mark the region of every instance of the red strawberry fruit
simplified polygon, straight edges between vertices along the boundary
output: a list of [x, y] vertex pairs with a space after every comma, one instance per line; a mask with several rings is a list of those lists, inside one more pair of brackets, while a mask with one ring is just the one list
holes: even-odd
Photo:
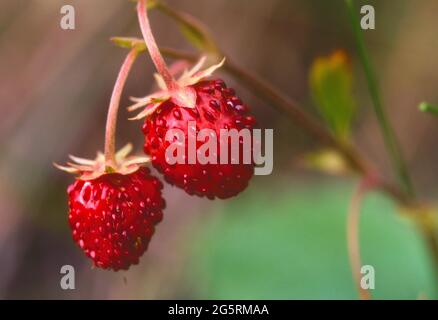
[[128, 269], [130, 265], [139, 263], [139, 259], [147, 248], [154, 231], [155, 225], [162, 220], [162, 209], [164, 209], [164, 201], [161, 195], [162, 184], [159, 180], [151, 176], [149, 169], [143, 167], [132, 173], [125, 175], [114, 173], [104, 175], [92, 180], [76, 180], [68, 189], [70, 213], [68, 217], [74, 240], [97, 267], [116, 270]]
[[71, 156], [75, 163], [69, 162], [67, 166], [56, 166], [70, 173], [76, 173], [81, 175], [67, 189], [69, 200], [69, 213], [68, 217], [74, 240], [90, 259], [94, 260], [94, 265], [100, 268], [113, 270], [128, 269], [130, 265], [137, 264], [140, 258], [147, 248], [156, 226], [162, 219], [165, 202], [161, 195], [162, 183], [156, 178], [150, 175], [150, 170], [139, 165], [147, 161], [145, 157], [126, 157], [132, 148], [129, 144], [114, 155], [113, 169], [107, 167], [104, 154], [100, 153], [94, 161]]
[[[247, 108], [235, 94], [234, 90], [226, 87], [223, 80], [205, 80], [224, 64], [224, 59], [218, 64], [201, 71], [206, 58], [204, 57], [189, 71], [185, 71], [179, 79], [175, 79], [169, 70], [159, 50], [151, 31], [146, 7], [148, 1], [140, 0], [137, 5], [138, 19], [148, 51], [159, 73], [155, 77], [158, 85], [161, 90], [143, 98], [133, 99], [136, 103], [129, 108], [130, 111], [145, 107], [134, 119], [146, 118], [143, 128], [145, 139], [144, 149], [145, 153], [151, 156], [153, 165], [162, 173], [168, 182], [182, 188], [188, 193], [213, 199], [217, 197], [223, 199], [231, 197], [236, 195], [246, 188], [254, 172], [254, 161], [242, 162], [243, 148], [252, 150], [252, 146], [244, 145], [239, 141], [239, 163], [232, 163], [230, 158], [225, 161], [219, 161], [224, 150], [220, 150], [221, 130], [242, 129], [252, 130], [255, 123], [255, 118], [247, 114]], [[189, 162], [170, 164], [166, 156], [166, 151], [171, 143], [165, 139], [169, 129], [180, 129], [184, 133], [185, 139], [186, 156], [190, 157], [187, 140], [190, 139], [189, 127], [190, 123], [196, 123], [196, 131], [204, 129], [211, 129], [214, 134], [217, 143], [215, 161], [201, 164], [198, 160], [194, 163]], [[192, 150], [197, 159], [197, 150], [207, 141], [196, 141], [196, 150]]]
[[[145, 121], [143, 128], [145, 139], [144, 149], [145, 153], [151, 156], [154, 167], [159, 171], [164, 174], [166, 181], [183, 189], [191, 195], [205, 196], [211, 199], [216, 197], [223, 199], [235, 196], [247, 187], [249, 181], [253, 175], [254, 167], [252, 163], [244, 164], [242, 160], [243, 147], [241, 145], [239, 150], [240, 158], [238, 164], [231, 164], [231, 147], [228, 148], [228, 160], [226, 164], [220, 164], [220, 129], [252, 129], [255, 122], [254, 117], [247, 115], [247, 108], [235, 94], [233, 89], [227, 88], [222, 80], [201, 81], [192, 86], [196, 93], [196, 107], [192, 109], [179, 106], [170, 99], [163, 103], [159, 108], [160, 112], [156, 112], [150, 115]], [[216, 163], [201, 164], [198, 162], [194, 164], [169, 164], [166, 158], [166, 150], [171, 143], [164, 138], [168, 129], [181, 129], [185, 135], [185, 154], [188, 154], [189, 121], [196, 122], [197, 131], [208, 128], [217, 132], [214, 138], [218, 147], [218, 151], [215, 157]], [[197, 150], [205, 142], [197, 141]]]

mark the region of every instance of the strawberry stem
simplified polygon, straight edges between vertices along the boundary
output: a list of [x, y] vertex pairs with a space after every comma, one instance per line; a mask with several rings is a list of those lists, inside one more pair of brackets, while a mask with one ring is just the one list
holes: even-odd
[[128, 76], [132, 66], [139, 52], [138, 48], [134, 47], [129, 53], [125, 59], [120, 69], [112, 94], [109, 107], [107, 118], [105, 140], [105, 151], [104, 149], [106, 170], [109, 172], [113, 171], [116, 167], [115, 150], [116, 127], [117, 123], [117, 116], [122, 92]]
[[169, 70], [158, 48], [157, 44], [153, 35], [151, 29], [147, 13], [147, 0], [139, 0], [137, 6], [137, 10], [138, 18], [141, 30], [147, 47], [152, 60], [157, 70], [162, 77], [167, 87], [167, 89], [172, 90], [178, 88], [178, 85]]
[[369, 188], [366, 183], [363, 179], [355, 190], [351, 198], [347, 215], [347, 238], [348, 252], [352, 274], [358, 291], [359, 297], [362, 300], [371, 300], [371, 293], [361, 286], [361, 280], [362, 276], [361, 271], [362, 264], [361, 259], [359, 235], [360, 224], [361, 208], [366, 194]]

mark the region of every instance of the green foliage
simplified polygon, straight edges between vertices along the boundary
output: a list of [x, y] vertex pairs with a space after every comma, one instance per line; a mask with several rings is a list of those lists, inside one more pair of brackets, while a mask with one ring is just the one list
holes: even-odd
[[348, 165], [345, 161], [344, 157], [336, 151], [332, 149], [320, 149], [307, 154], [302, 158], [302, 164], [307, 168], [320, 171], [326, 173], [334, 175], [344, 175], [348, 173], [349, 169]]
[[143, 40], [141, 40], [137, 38], [127, 37], [111, 37], [110, 40], [116, 45], [122, 48], [126, 48], [130, 49], [136, 47], [137, 47], [138, 51], [139, 52], [147, 50], [147, 48]]
[[192, 16], [185, 13], [177, 10], [161, 1], [156, 1], [157, 3], [156, 7], [165, 14], [177, 22], [183, 35], [193, 46], [202, 51], [209, 53], [217, 54], [219, 51], [215, 43], [206, 26], [198, 20]]
[[350, 128], [355, 109], [355, 104], [352, 92], [352, 73], [348, 62], [347, 57], [343, 51], [335, 51], [331, 56], [317, 58], [313, 64], [310, 71], [310, 87], [313, 98], [321, 115], [339, 138], [344, 139], [348, 139], [350, 134]]
[[180, 28], [181, 32], [190, 43], [197, 48], [201, 50], [210, 51], [210, 45], [208, 40], [204, 35], [204, 34], [197, 29], [192, 26], [188, 24], [186, 24], [180, 23]]
[[[197, 287], [198, 298], [227, 299], [357, 299], [357, 293], [352, 279], [347, 252], [346, 233], [346, 211], [352, 188], [344, 186], [332, 186], [313, 185], [305, 190], [285, 193], [275, 196], [265, 193], [253, 192], [231, 202], [220, 214], [212, 216], [207, 224], [202, 224], [202, 231], [193, 238], [195, 249], [190, 268], [191, 278]], [[373, 265], [376, 273], [376, 288], [372, 293], [374, 299], [416, 299], [420, 297], [435, 298], [434, 281], [431, 263], [422, 239], [410, 222], [401, 218], [393, 204], [381, 196], [372, 193], [366, 199], [363, 210], [360, 238], [363, 264]]]
[[418, 107], [420, 111], [429, 113], [434, 115], [438, 115], [438, 107], [433, 105], [426, 102], [422, 102]]

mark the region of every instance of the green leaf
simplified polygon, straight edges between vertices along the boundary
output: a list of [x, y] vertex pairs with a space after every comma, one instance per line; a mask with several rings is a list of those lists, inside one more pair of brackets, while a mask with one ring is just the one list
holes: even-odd
[[[252, 189], [237, 198], [219, 206], [216, 213], [203, 219], [199, 232], [192, 235], [190, 245], [195, 247], [187, 269], [192, 282], [187, 287], [196, 289], [194, 298], [211, 299], [357, 299], [358, 295], [352, 278], [347, 251], [346, 234], [346, 212], [353, 187], [348, 184], [313, 184], [301, 189], [286, 188], [282, 193], [277, 190], [259, 192]], [[401, 216], [392, 202], [378, 194], [368, 194], [363, 207], [360, 229], [360, 240], [362, 263], [375, 267], [375, 290], [371, 291], [373, 299], [416, 299], [420, 297], [436, 298], [433, 264], [422, 237], [411, 220]]]
[[[211, 35], [207, 27], [194, 17], [183, 12], [179, 11], [159, 0], [148, 0], [148, 10], [157, 9], [171, 18], [179, 25], [181, 33], [192, 45], [199, 49], [208, 53], [217, 54], [220, 52]], [[134, 40], [134, 38], [113, 37], [112, 41], [119, 46], [127, 48], [132, 47], [133, 42], [128, 40]]]
[[322, 150], [313, 151], [304, 155], [300, 160], [300, 163], [306, 168], [314, 170], [318, 170], [322, 172], [334, 175], [344, 175], [350, 172], [349, 167], [345, 160], [345, 158], [335, 150], [331, 149], [320, 149]]
[[350, 135], [351, 125], [355, 110], [355, 103], [352, 91], [352, 74], [347, 55], [342, 51], [339, 50], [326, 57], [320, 57], [315, 60], [310, 70], [310, 85], [311, 93], [321, 115], [337, 136], [342, 139], [348, 140]]
[[120, 47], [125, 48], [131, 49], [132, 48], [137, 47], [138, 51], [143, 51], [147, 50], [146, 45], [142, 39], [130, 37], [113, 37], [109, 39], [116, 45]]
[[156, 8], [173, 19], [179, 24], [181, 32], [186, 39], [194, 46], [199, 49], [206, 52], [211, 53], [217, 54], [219, 50], [215, 43], [206, 26], [198, 20], [192, 16], [180, 11], [176, 10], [170, 6], [160, 1], [156, 1]]
[[[147, 5], [147, 9], [152, 9], [156, 7], [159, 0], [148, 0]], [[132, 2], [136, 3], [139, 1], [137, 0], [129, 0]]]
[[433, 105], [426, 102], [422, 102], [418, 107], [420, 111], [429, 113], [434, 115], [438, 115], [438, 107]]
[[208, 39], [207, 40], [203, 33], [198, 30], [190, 25], [181, 23], [180, 28], [181, 32], [190, 43], [197, 48], [201, 50], [204, 50], [208, 51], [209, 46]]
[[148, 10], [156, 8], [158, 4], [158, 0], [148, 0], [147, 4], [147, 8]]

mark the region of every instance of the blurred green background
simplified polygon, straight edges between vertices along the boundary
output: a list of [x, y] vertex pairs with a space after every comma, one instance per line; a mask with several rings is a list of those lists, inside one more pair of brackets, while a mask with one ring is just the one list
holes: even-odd
[[[74, 178], [54, 169], [52, 162], [64, 163], [68, 154], [90, 157], [103, 148], [104, 127], [109, 99], [118, 69], [126, 52], [108, 42], [111, 36], [140, 36], [133, 3], [126, 0], [7, 0], [0, 4], [0, 298], [121, 299], [194, 298], [253, 299], [357, 299], [348, 260], [345, 228], [346, 212], [355, 181], [332, 177], [302, 168], [297, 160], [304, 154], [318, 148], [318, 143], [225, 73], [220, 74], [252, 108], [262, 128], [274, 128], [274, 171], [272, 175], [255, 177], [243, 195], [227, 201], [211, 201], [188, 196], [179, 189], [166, 186], [164, 192], [168, 206], [147, 251], [139, 264], [128, 271], [116, 273], [95, 269], [72, 240], [67, 221], [66, 187]], [[356, 53], [343, 0], [306, 0], [168, 0], [167, 4], [192, 14], [205, 22], [220, 45], [233, 61], [261, 76], [299, 102], [311, 113], [318, 114], [309, 91], [309, 69], [315, 59], [342, 47], [350, 58], [357, 111], [353, 126], [354, 144], [391, 179], [390, 168]], [[435, 147], [438, 125], [435, 119], [418, 111], [416, 105], [422, 101], [438, 102], [437, 18], [438, 2], [434, 0], [356, 1], [376, 7], [376, 30], [365, 33], [391, 120], [403, 145], [408, 165], [419, 193], [432, 201], [436, 200], [438, 151]], [[362, 263], [373, 265], [376, 271], [376, 288], [371, 294], [378, 299], [399, 299], [436, 298], [437, 292], [430, 258], [422, 239], [413, 225], [399, 214], [395, 205], [382, 195], [372, 194], [366, 198], [361, 224]], [[195, 52], [171, 19], [157, 12], [151, 12], [152, 25], [159, 44]], [[144, 54], [137, 62], [127, 85], [122, 106], [128, 106], [128, 97], [146, 95], [153, 85], [153, 65]], [[125, 121], [129, 114], [122, 107], [118, 130], [118, 146], [132, 140], [140, 153], [142, 144], [141, 123]], [[60, 7], [70, 3], [76, 8], [76, 31], [64, 31], [59, 27]], [[60, 267], [66, 264], [74, 265], [76, 272], [76, 291], [65, 291], [60, 288]]]

